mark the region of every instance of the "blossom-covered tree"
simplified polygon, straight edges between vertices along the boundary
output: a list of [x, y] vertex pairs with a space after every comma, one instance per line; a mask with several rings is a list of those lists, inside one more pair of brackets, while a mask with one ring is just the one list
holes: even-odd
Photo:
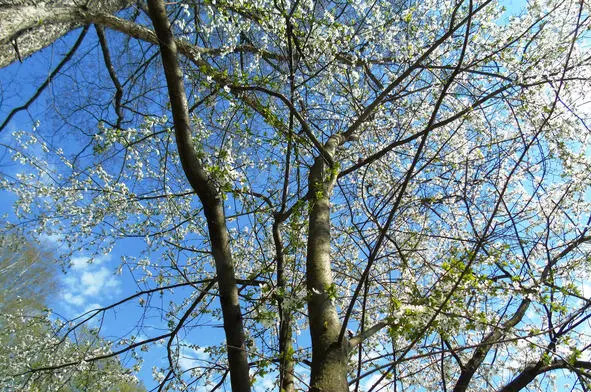
[[58, 279], [56, 275], [57, 269], [54, 262], [55, 258], [52, 253], [35, 244], [29, 242], [20, 235], [7, 228], [0, 231], [0, 313], [5, 314], [12, 313], [21, 309], [27, 309], [33, 312], [42, 312], [48, 298], [58, 290], [56, 283]]
[[[46, 307], [47, 297], [54, 295], [57, 290], [57, 267], [54, 262], [51, 252], [46, 251], [40, 246], [29, 242], [21, 236], [8, 230], [8, 234], [3, 233], [0, 240], [0, 389], [7, 391], [19, 390], [34, 391], [117, 391], [140, 392], [146, 390], [136, 380], [130, 369], [123, 368], [118, 359], [111, 355], [108, 343], [98, 335], [96, 329], [82, 328], [69, 336], [63, 336], [64, 324], [59, 318], [51, 317]], [[75, 362], [69, 366], [59, 367], [65, 361]], [[43, 371], [42, 367], [48, 367], [49, 371]], [[84, 360], [91, 357], [90, 362]]]
[[[144, 252], [123, 256], [120, 269], [136, 276], [142, 290], [112, 305], [92, 311], [82, 322], [136, 302], [142, 338], [122, 339], [112, 352], [143, 350], [163, 353], [167, 364], [153, 367], [160, 390], [186, 390], [198, 385], [213, 391], [229, 383], [236, 392], [262, 387], [265, 374], [277, 375], [279, 390], [345, 391], [350, 390], [496, 390], [549, 389], [555, 381], [583, 391], [590, 386], [589, 240], [590, 200], [589, 106], [584, 93], [590, 88], [590, 4], [573, 0], [530, 0], [520, 10], [491, 0], [372, 0], [257, 0], [107, 1], [74, 2], [24, 1], [0, 7], [0, 65], [22, 60], [66, 34], [71, 47], [27, 102], [8, 113], [0, 128], [6, 133], [12, 117], [26, 109], [51, 85], [60, 126], [17, 129], [5, 147], [24, 168], [3, 178], [2, 187], [17, 194], [16, 212], [35, 224], [36, 233], [60, 234], [70, 248], [108, 253], [119, 240], [143, 241]], [[214, 323], [223, 325], [224, 339], [198, 344], [194, 335]], [[148, 316], [159, 316], [166, 330], [142, 328]], [[159, 307], [151, 302], [156, 294], [163, 298]], [[187, 365], [187, 353], [200, 353]], [[74, 360], [58, 366], [80, 366]]]

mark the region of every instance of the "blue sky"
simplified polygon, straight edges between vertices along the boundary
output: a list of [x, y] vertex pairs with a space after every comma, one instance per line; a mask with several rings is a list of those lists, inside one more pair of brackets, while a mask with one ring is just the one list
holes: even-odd
[[[127, 273], [116, 274], [122, 255], [138, 252], [141, 242], [126, 240], [117, 244], [109, 254], [76, 253], [70, 260], [70, 265], [65, 274], [56, 262], [56, 268], [59, 281], [59, 292], [54, 296], [50, 296], [48, 305], [56, 317], [71, 319], [93, 309], [108, 305], [117, 300], [137, 292], [139, 288], [134, 279]], [[12, 108], [22, 105], [34, 94], [37, 88], [61, 59], [69, 47], [79, 34], [79, 30], [21, 63], [15, 63], [0, 72], [0, 121], [4, 120]], [[60, 98], [54, 96], [54, 84], [70, 83], [64, 78], [59, 76], [30, 107], [28, 111], [22, 111], [16, 115], [0, 135], [0, 144], [12, 145], [12, 131], [19, 130], [31, 131], [34, 121], [39, 121], [39, 128], [45, 131], [55, 126], [57, 119], [47, 115], [53, 111], [53, 101]], [[122, 311], [108, 313], [101, 326], [101, 334], [105, 337], [118, 339], [133, 334], [139, 313], [130, 309], [137, 308], [137, 299], [133, 305]], [[19, 223], [12, 206], [16, 196], [6, 191], [0, 191], [0, 214], [6, 222]], [[12, 176], [22, 169], [5, 154], [0, 156], [0, 175]], [[157, 364], [158, 360], [149, 355], [139, 376], [147, 387], [153, 386], [151, 371], [152, 364]], [[58, 246], [57, 236], [42, 235], [40, 239], [43, 245], [59, 254], [65, 251]], [[98, 326], [100, 320], [96, 319], [91, 325]], [[91, 28], [87, 34], [95, 34]], [[92, 49], [81, 47], [81, 51]], [[72, 65], [67, 65], [64, 72], [68, 69]]]
[[[143, 288], [126, 270], [121, 274], [115, 274], [122, 257], [139, 253], [143, 246], [142, 241], [127, 239], [119, 242], [109, 254], [76, 253], [70, 260], [70, 267], [65, 274], [59, 272], [61, 286], [59, 294], [51, 298], [48, 305], [54, 309], [55, 314], [66, 319], [72, 318], [90, 310], [103, 306], [135, 293]], [[21, 64], [16, 63], [0, 72], [0, 122], [4, 119], [11, 109], [27, 101], [41, 82], [61, 58], [76, 38], [79, 32], [75, 32]], [[11, 132], [18, 129], [31, 130], [35, 120], [40, 120], [40, 127], [46, 130], [58, 125], [59, 119], [54, 116], [48, 116], [53, 110], [53, 101], [64, 98], [54, 96], [55, 90], [50, 86], [30, 108], [27, 112], [22, 112], [15, 116], [7, 128], [0, 135], [0, 143], [11, 144]], [[137, 300], [120, 311], [109, 312], [103, 322], [101, 329], [103, 336], [117, 339], [137, 333], [134, 327], [142, 315], [143, 309]], [[154, 386], [151, 375], [153, 365], [166, 365], [165, 358], [161, 350], [154, 350], [148, 353], [140, 377], [148, 388]], [[208, 344], [211, 340], [220, 341], [223, 337], [222, 330], [217, 326], [205, 327], [191, 337], [196, 339], [196, 344]], [[17, 221], [12, 208], [15, 196], [5, 191], [0, 191], [0, 211], [10, 223]], [[206, 354], [200, 349], [187, 349], [182, 364], [188, 367], [196, 360], [204, 359]], [[0, 173], [12, 175], [19, 170], [9, 157], [5, 155], [0, 157]], [[151, 319], [145, 324], [155, 329], [146, 328], [144, 332], [154, 332], [156, 328], [165, 326], [163, 320]], [[64, 251], [57, 246], [56, 237], [42, 236], [42, 240], [47, 246], [55, 248], [56, 252]], [[507, 1], [508, 14], [515, 13], [523, 2]], [[57, 77], [55, 84], [72, 83], [67, 79]], [[164, 302], [170, 298], [153, 296], [151, 300]], [[91, 47], [82, 47], [81, 51], [94, 49]], [[88, 35], [95, 35], [94, 30], [90, 28]], [[269, 383], [272, 377], [262, 382]]]

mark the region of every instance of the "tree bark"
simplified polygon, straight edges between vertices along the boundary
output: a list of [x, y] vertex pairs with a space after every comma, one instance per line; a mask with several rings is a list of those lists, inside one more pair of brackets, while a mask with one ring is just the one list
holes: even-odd
[[88, 2], [88, 6], [80, 6], [81, 1], [63, 0], [59, 2], [31, 0], [11, 0], [9, 1], [0, 1], [0, 68], [5, 67], [15, 61], [23, 59], [49, 45], [68, 32], [84, 24], [90, 23], [80, 14], [84, 12], [113, 14], [134, 4], [134, 0], [105, 0]]
[[284, 296], [289, 295], [285, 277], [285, 259], [283, 249], [283, 242], [280, 230], [280, 223], [276, 220], [272, 227], [274, 243], [275, 243], [277, 264], [277, 286], [280, 291], [278, 299], [278, 307], [280, 319], [279, 334], [279, 379], [280, 392], [295, 392], [294, 377], [294, 365], [293, 354], [292, 331], [292, 319], [291, 310], [285, 307], [284, 300]]
[[176, 140], [183, 169], [189, 182], [196, 192], [202, 203], [207, 221], [213, 256], [215, 261], [228, 355], [231, 383], [233, 392], [250, 391], [249, 367], [247, 357], [242, 315], [240, 306], [233, 262], [229, 244], [229, 239], [222, 202], [222, 195], [209, 180], [193, 147], [188, 108], [182, 73], [177, 58], [177, 51], [163, 0], [149, 0], [148, 4], [151, 17], [158, 37], [172, 110]]
[[323, 153], [331, 155], [328, 157], [320, 156], [316, 158], [315, 162], [310, 171], [308, 182], [308, 188], [311, 196], [310, 203], [307, 254], [307, 280], [308, 312], [312, 345], [311, 392], [348, 392], [347, 373], [348, 352], [346, 344], [339, 344], [338, 340], [341, 324], [335, 306], [331, 297], [333, 285], [330, 258], [330, 197], [338, 174], [336, 168], [328, 165], [327, 158], [331, 161], [340, 142], [341, 136], [333, 135], [325, 145]]
[[541, 371], [543, 364], [540, 362], [536, 363], [536, 364], [528, 366], [516, 377], [508, 384], [498, 391], [501, 392], [515, 392], [519, 391], [527, 386], [531, 382], [535, 379], [537, 375], [541, 373]]
[[591, 362], [587, 361], [568, 361], [561, 359], [555, 359], [552, 363], [545, 365], [540, 361], [534, 364], [527, 365], [524, 370], [505, 386], [498, 391], [501, 392], [516, 392], [522, 390], [538, 376], [547, 372], [559, 369], [567, 369], [574, 372], [585, 370], [591, 370]]

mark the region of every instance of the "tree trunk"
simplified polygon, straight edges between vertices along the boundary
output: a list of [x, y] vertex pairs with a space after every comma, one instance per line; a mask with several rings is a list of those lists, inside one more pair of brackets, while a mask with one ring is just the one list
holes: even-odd
[[311, 392], [348, 392], [347, 373], [347, 362], [348, 354], [344, 344], [340, 346], [338, 341], [341, 324], [333, 300], [333, 284], [330, 259], [330, 196], [336, 180], [336, 168], [331, 168], [325, 160], [332, 158], [340, 141], [340, 136], [332, 136], [326, 144], [324, 154], [329, 153], [329, 157], [318, 156], [310, 172], [308, 186], [311, 197], [310, 204], [307, 255], [307, 278], [308, 312], [312, 345]]
[[33, 0], [10, 0], [5, 3], [0, 0], [0, 68], [4, 67], [17, 60], [21, 61], [28, 56], [51, 44], [66, 33], [84, 24], [90, 22], [80, 13], [98, 13], [113, 14], [134, 4], [135, 0], [106, 0], [87, 2], [88, 6], [80, 6], [81, 1], [69, 0], [63, 0], [58, 2]]
[[285, 310], [281, 310], [279, 340], [280, 362], [280, 392], [295, 392], [294, 379], [294, 364], [293, 355], [292, 332], [291, 324], [292, 320], [291, 314]]
[[243, 325], [233, 262], [229, 245], [229, 239], [220, 191], [210, 182], [195, 152], [193, 145], [182, 72], [178, 64], [176, 47], [163, 0], [149, 0], [148, 3], [151, 17], [158, 37], [172, 110], [176, 140], [183, 169], [190, 184], [194, 188], [202, 203], [207, 221], [213, 256], [215, 261], [219, 292], [224, 324], [232, 390], [236, 392], [250, 392], [250, 380]]
[[284, 296], [289, 295], [285, 277], [285, 260], [283, 248], [283, 242], [280, 230], [280, 224], [276, 216], [276, 220], [272, 227], [274, 243], [275, 243], [277, 264], [277, 286], [280, 291], [278, 298], [278, 307], [280, 319], [279, 336], [279, 370], [280, 380], [279, 384], [281, 392], [295, 392], [294, 379], [294, 366], [292, 336], [292, 319], [291, 310], [284, 307]]

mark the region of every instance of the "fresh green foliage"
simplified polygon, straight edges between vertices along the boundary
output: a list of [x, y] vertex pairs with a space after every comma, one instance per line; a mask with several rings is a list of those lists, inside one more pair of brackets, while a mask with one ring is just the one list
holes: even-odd
[[[338, 374], [339, 392], [369, 390], [463, 391], [572, 389], [583, 392], [591, 376], [591, 285], [591, 169], [589, 92], [591, 88], [591, 9], [588, 0], [532, 0], [520, 3], [483, 0], [346, 0], [185, 0], [166, 3], [188, 103], [190, 139], [178, 141], [179, 124], [174, 122], [158, 44], [147, 13], [133, 1], [88, 2], [87, 9], [72, 1], [0, 8], [0, 44], [9, 57], [26, 37], [28, 48], [53, 29], [96, 23], [107, 28], [107, 48], [90, 34], [65, 68], [51, 79], [51, 105], [37, 115], [41, 123], [29, 125], [25, 116], [3, 129], [3, 147], [15, 163], [0, 180], [0, 188], [15, 195], [14, 212], [32, 235], [59, 235], [64, 246], [63, 267], [74, 254], [123, 252], [118, 271], [137, 285], [117, 306], [93, 313], [89, 322], [125, 310], [133, 320], [112, 347], [97, 337], [84, 356], [68, 337], [65, 350], [75, 350], [68, 374], [118, 364], [89, 361], [113, 349], [152, 359], [154, 383], [164, 390], [229, 388], [232, 370], [224, 333], [237, 324], [244, 329], [243, 348], [254, 389], [309, 389], [309, 383]], [[221, 253], [233, 260], [225, 269], [243, 316], [227, 319], [220, 304], [229, 304], [216, 283]], [[37, 336], [40, 354], [64, 332], [45, 319], [36, 327], [50, 335], [47, 341]], [[209, 195], [197, 195], [186, 173], [201, 168]], [[193, 148], [193, 161], [181, 166], [180, 144]], [[217, 240], [227, 238], [227, 247], [214, 249]], [[41, 291], [30, 300], [41, 303], [46, 293]], [[55, 377], [45, 372], [31, 372], [31, 377]], [[55, 107], [59, 120], [45, 114]], [[58, 42], [70, 44], [73, 34]]]

